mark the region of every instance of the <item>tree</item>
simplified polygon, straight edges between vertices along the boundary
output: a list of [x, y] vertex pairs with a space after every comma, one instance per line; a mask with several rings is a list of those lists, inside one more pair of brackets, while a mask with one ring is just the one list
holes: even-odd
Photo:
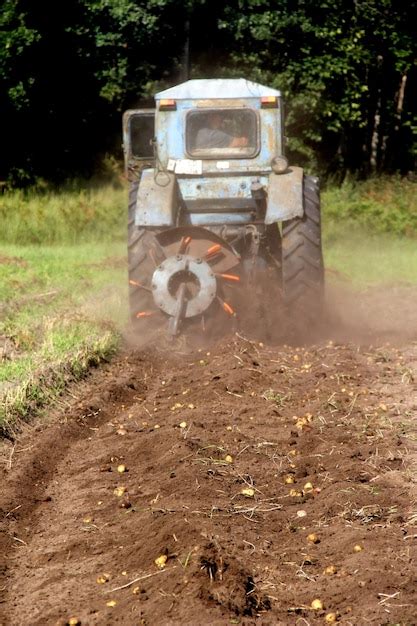
[[189, 35], [192, 77], [242, 76], [282, 89], [286, 98], [290, 157], [309, 168], [327, 173], [351, 171], [366, 175], [373, 171], [406, 171], [414, 168], [417, 127], [417, 91], [416, 40], [414, 36], [417, 0], [270, 0], [231, 0], [221, 3], [196, 0], [68, 0], [62, 3], [50, 0], [3, 0], [0, 29], [0, 113], [3, 125], [2, 139], [7, 148], [2, 155], [0, 178], [10, 178], [22, 182], [40, 176], [60, 179], [76, 173], [90, 174], [99, 155], [112, 150], [120, 155], [120, 114], [124, 108], [152, 103], [153, 92], [183, 80], [184, 47]]
[[327, 171], [347, 170], [367, 173], [371, 170], [396, 169], [408, 170], [412, 165], [411, 154], [416, 138], [411, 132], [416, 115], [416, 102], [405, 93], [416, 89], [416, 41], [413, 33], [417, 15], [415, 0], [405, 4], [387, 0], [336, 1], [320, 0], [236, 0], [226, 7], [221, 27], [235, 37], [237, 45], [232, 54], [234, 61], [245, 66], [245, 73], [281, 88], [287, 97], [289, 133], [293, 155], [304, 161], [314, 162], [314, 153]]
[[124, 106], [130, 106], [149, 96], [153, 84], [168, 74], [173, 74], [178, 63], [179, 50], [174, 16], [179, 4], [168, 0], [150, 0], [139, 2], [128, 0], [67, 0], [63, 4], [50, 0], [35, 4], [29, 0], [7, 0], [0, 24], [0, 42], [4, 44], [0, 62], [0, 87], [5, 96], [0, 105], [6, 143], [9, 147], [0, 177], [11, 175], [21, 181], [26, 177], [30, 180], [36, 175], [63, 178], [75, 172], [88, 174], [98, 154], [115, 149], [120, 142], [120, 114]]

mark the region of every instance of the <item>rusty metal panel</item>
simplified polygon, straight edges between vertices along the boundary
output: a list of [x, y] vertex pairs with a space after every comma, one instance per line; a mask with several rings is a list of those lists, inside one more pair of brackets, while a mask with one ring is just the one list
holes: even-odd
[[252, 222], [252, 218], [251, 213], [244, 211], [246, 212], [224, 213], [189, 213], [183, 216], [184, 224], [187, 224], [195, 226], [211, 226], [215, 225], [219, 226], [242, 225], [248, 224]]
[[252, 193], [252, 184], [254, 181], [266, 188], [268, 181], [268, 176], [259, 176], [254, 178], [246, 175], [247, 176], [218, 176], [191, 178], [178, 177], [178, 182], [180, 194], [184, 207], [191, 212], [201, 212], [211, 213], [215, 211], [224, 211], [228, 209], [231, 211], [256, 211], [257, 205]]
[[292, 166], [283, 174], [279, 174], [271, 173], [269, 177], [268, 190], [267, 209], [265, 219], [265, 224], [271, 224], [280, 221], [303, 216], [303, 168]]
[[[252, 176], [226, 176], [217, 176], [193, 178], [178, 177], [178, 182], [183, 200], [185, 201], [199, 199], [247, 198], [252, 198], [251, 190]], [[262, 184], [266, 185], [268, 180], [267, 175], [255, 178], [261, 180]]]
[[168, 227], [175, 226], [178, 203], [177, 183], [174, 175], [167, 172], [158, 172], [154, 169], [145, 169], [142, 173], [138, 191], [136, 207], [135, 222], [137, 226]]

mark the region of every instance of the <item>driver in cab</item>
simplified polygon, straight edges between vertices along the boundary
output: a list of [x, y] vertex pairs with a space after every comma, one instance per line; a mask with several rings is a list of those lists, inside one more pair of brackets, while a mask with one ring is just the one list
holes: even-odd
[[248, 137], [246, 136], [238, 137], [234, 136], [223, 130], [223, 115], [218, 112], [213, 112], [207, 115], [208, 126], [200, 129], [197, 133], [195, 145], [195, 149], [205, 149], [245, 147], [248, 145]]

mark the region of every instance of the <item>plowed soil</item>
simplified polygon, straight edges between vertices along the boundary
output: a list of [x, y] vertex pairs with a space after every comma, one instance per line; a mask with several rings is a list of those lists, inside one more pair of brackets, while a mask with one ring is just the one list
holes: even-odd
[[3, 446], [2, 492], [1, 497], [2, 531], [1, 625], [38, 626], [78, 623], [83, 625], [226, 624], [396, 624], [417, 625], [417, 518], [415, 461], [417, 400], [416, 391], [417, 345], [399, 348], [386, 344], [379, 348], [327, 342], [308, 348], [271, 347], [236, 336], [208, 349], [172, 354], [155, 349], [126, 352], [75, 388], [57, 413]]

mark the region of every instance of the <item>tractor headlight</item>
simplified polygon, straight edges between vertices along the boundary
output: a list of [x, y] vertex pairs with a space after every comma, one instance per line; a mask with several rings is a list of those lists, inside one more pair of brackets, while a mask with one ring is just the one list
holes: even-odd
[[277, 174], [280, 174], [285, 173], [288, 167], [288, 160], [283, 156], [275, 156], [271, 161], [271, 167], [273, 172]]

